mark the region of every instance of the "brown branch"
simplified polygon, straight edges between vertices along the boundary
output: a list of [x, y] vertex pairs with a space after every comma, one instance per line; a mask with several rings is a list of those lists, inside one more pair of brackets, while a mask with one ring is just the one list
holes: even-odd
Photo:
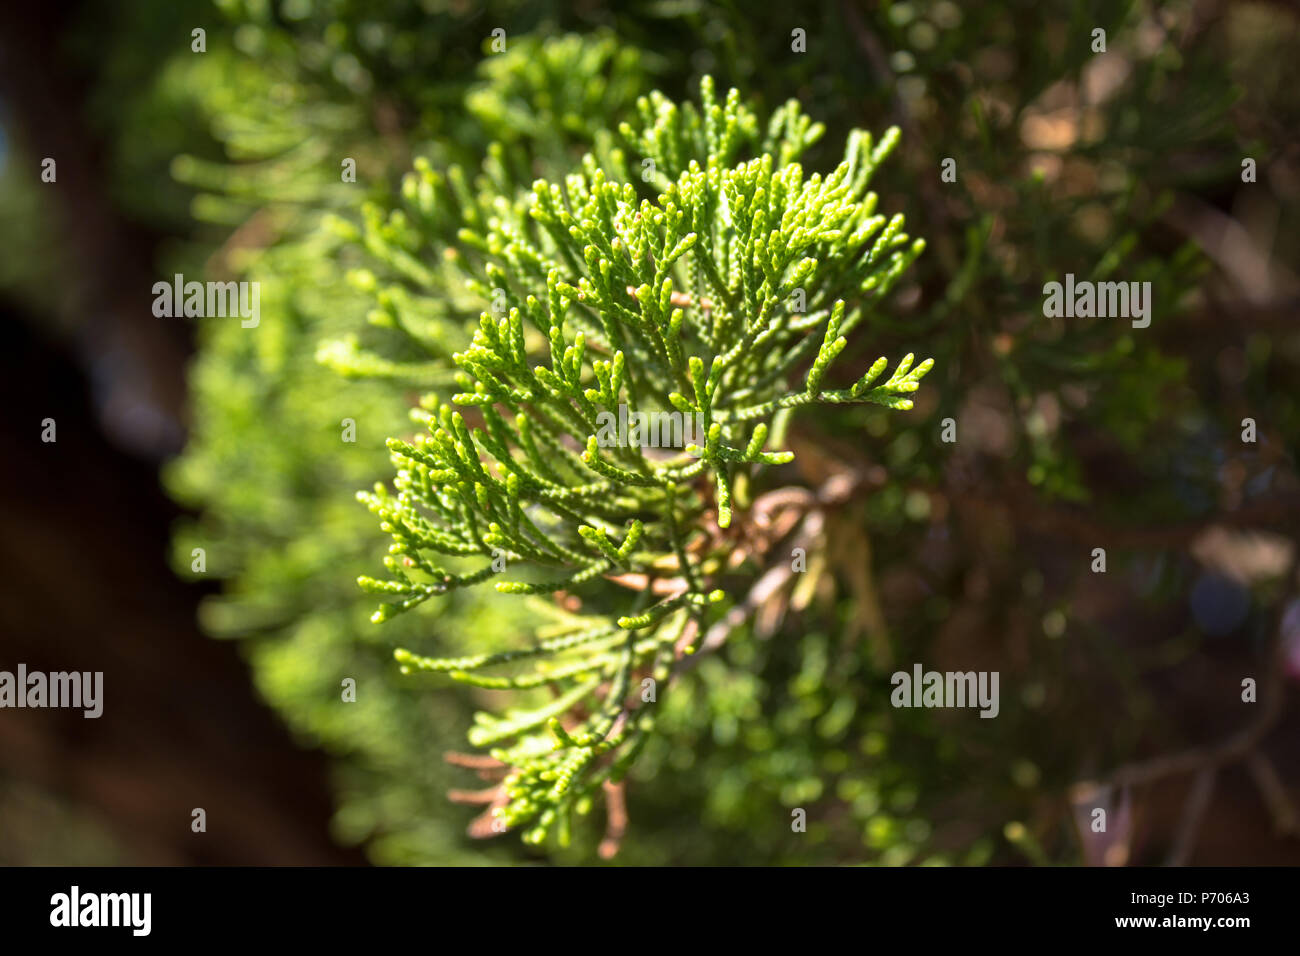
[[600, 858], [608, 860], [617, 854], [627, 827], [628, 819], [624, 783], [605, 780], [602, 785], [606, 800], [607, 819], [605, 836], [598, 848]]
[[447, 799], [451, 802], [461, 804], [483, 804], [493, 802], [498, 796], [500, 792], [500, 785], [473, 791], [457, 789], [449, 790], [446, 795]]
[[[742, 602], [730, 608], [724, 617], [710, 628], [697, 650], [696, 655], [713, 651], [722, 646], [731, 633], [751, 617], [753, 613], [789, 582], [794, 573], [792, 561], [783, 557], [778, 559], [754, 584]], [[813, 511], [806, 517], [793, 546], [807, 550], [820, 532], [822, 525], [821, 512]], [[694, 665], [694, 656], [683, 663], [683, 669], [688, 669]]]
[[[797, 488], [780, 489], [760, 499], [768, 509], [778, 506], [802, 504], [808, 508], [791, 543], [791, 548], [801, 548], [806, 552], [812, 548], [825, 528], [825, 507], [847, 500], [858, 483], [854, 474], [842, 473], [831, 476], [815, 493]], [[681, 662], [680, 670], [689, 670], [701, 654], [713, 651], [722, 646], [734, 630], [742, 625], [762, 606], [789, 583], [795, 573], [792, 560], [784, 556], [776, 559], [752, 586], [745, 598], [709, 629], [694, 655]], [[815, 507], [809, 507], [813, 501], [820, 503]]]
[[444, 761], [450, 765], [469, 769], [488, 770], [502, 769], [506, 767], [504, 763], [490, 756], [478, 754], [470, 754], [448, 751], [443, 756]]
[[1260, 792], [1273, 817], [1276, 832], [1280, 835], [1300, 835], [1300, 817], [1273, 765], [1266, 755], [1257, 750], [1250, 754], [1246, 760], [1246, 767]]
[[1185, 802], [1182, 816], [1179, 823], [1173, 847], [1166, 862], [1166, 866], [1186, 866], [1194, 850], [1202, 822], [1212, 800], [1216, 781], [1217, 771], [1212, 766], [1201, 770], [1196, 774], [1191, 791]]

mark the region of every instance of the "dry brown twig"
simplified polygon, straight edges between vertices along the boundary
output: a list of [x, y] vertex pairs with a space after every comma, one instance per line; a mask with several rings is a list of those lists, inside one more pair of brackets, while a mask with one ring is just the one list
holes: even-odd
[[[832, 475], [814, 492], [807, 489], [794, 487], [782, 488], [761, 497], [755, 501], [752, 511], [769, 516], [784, 508], [803, 508], [803, 514], [790, 547], [809, 551], [815, 547], [825, 528], [826, 510], [847, 500], [860, 483], [854, 473], [843, 472]], [[726, 615], [709, 629], [696, 651], [696, 656], [683, 661], [682, 670], [690, 669], [699, 655], [719, 649], [735, 629], [744, 623], [788, 584], [795, 574], [793, 562], [783, 557], [773, 562], [754, 584], [742, 601], [730, 609]]]

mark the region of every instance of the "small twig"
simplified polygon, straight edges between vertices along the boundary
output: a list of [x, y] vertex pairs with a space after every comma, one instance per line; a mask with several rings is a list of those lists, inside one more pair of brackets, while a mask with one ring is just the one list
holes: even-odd
[[1275, 830], [1280, 835], [1294, 835], [1300, 833], [1300, 815], [1286, 791], [1285, 787], [1268, 757], [1258, 750], [1254, 750], [1247, 758], [1245, 764], [1273, 817]]
[[498, 797], [500, 792], [500, 785], [478, 790], [463, 790], [457, 789], [449, 790], [446, 795], [450, 802], [462, 804], [481, 804], [490, 803]]
[[1164, 217], [1173, 227], [1191, 238], [1220, 269], [1231, 279], [1236, 290], [1252, 304], [1266, 303], [1273, 299], [1279, 287], [1294, 291], [1297, 281], [1296, 276], [1258, 247], [1249, 231], [1236, 219], [1220, 211], [1204, 201], [1188, 196], [1180, 196]]
[[698, 619], [693, 617], [688, 619], [674, 645], [674, 659], [679, 659], [685, 656], [686, 648], [692, 646], [700, 625]]
[[449, 751], [444, 754], [444, 761], [450, 765], [469, 769], [488, 770], [501, 769], [507, 767], [504, 763], [488, 755], [470, 754], [459, 752]]
[[[694, 655], [683, 660], [680, 666], [682, 670], [690, 670], [700, 655], [713, 651], [722, 646], [733, 631], [751, 617], [757, 609], [788, 583], [794, 573], [792, 561], [782, 558], [775, 563], [755, 582], [743, 601], [730, 609], [724, 617], [709, 629]], [[793, 547], [809, 549], [820, 533], [824, 522], [822, 511], [816, 510], [807, 514], [793, 543]]]
[[627, 826], [628, 818], [624, 785], [621, 781], [616, 783], [606, 780], [602, 785], [606, 799], [607, 817], [605, 836], [598, 848], [598, 854], [603, 859], [609, 860], [617, 853]]
[[509, 829], [501, 818], [495, 816], [495, 811], [509, 804], [509, 799], [504, 786], [499, 786], [496, 795], [488, 807], [478, 816], [471, 820], [466, 830], [468, 835], [476, 839], [484, 839], [504, 833]]
[[1213, 797], [1217, 773], [1214, 768], [1206, 768], [1197, 773], [1191, 791], [1186, 800], [1178, 827], [1173, 847], [1166, 862], [1167, 866], [1185, 866], [1194, 850], [1202, 821]]
[[[674, 307], [687, 308], [695, 307], [696, 302], [689, 294], [678, 291], [670, 293], [670, 305]], [[706, 297], [700, 297], [698, 307], [703, 311], [708, 312], [713, 309], [713, 303]], [[631, 286], [626, 287], [627, 294], [635, 300], [637, 297], [635, 288]]]

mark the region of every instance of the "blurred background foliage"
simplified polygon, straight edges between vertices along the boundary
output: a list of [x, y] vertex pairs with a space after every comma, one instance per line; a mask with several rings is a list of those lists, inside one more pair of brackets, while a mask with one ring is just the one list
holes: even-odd
[[[1295, 761], [1276, 742], [1297, 730], [1294, 709], [1272, 714], [1236, 769], [1223, 760], [1207, 818], [1182, 813], [1188, 775], [1093, 791], [1079, 786], [1129, 761], [1222, 739], [1257, 716], [1239, 703], [1243, 675], [1274, 690], [1300, 673], [1300, 615], [1284, 616], [1295, 587], [1300, 337], [1297, 333], [1297, 13], [1283, 4], [1196, 2], [823, 3], [762, 15], [734, 2], [486, 3], [427, 0], [220, 0], [216, 2], [79, 5], [61, 38], [94, 78], [84, 114], [103, 148], [108, 202], [150, 237], [155, 275], [259, 280], [262, 316], [256, 331], [224, 318], [196, 321], [185, 411], [154, 387], [123, 409], [110, 400], [128, 365], [99, 371], [106, 431], [136, 436], [146, 455], [168, 456], [165, 488], [190, 510], [173, 543], [177, 574], [221, 581], [199, 608], [203, 629], [244, 648], [256, 686], [302, 742], [329, 752], [336, 838], [381, 863], [471, 863], [544, 859], [511, 837], [476, 842], [464, 834], [471, 812], [446, 801], [447, 790], [473, 788], [473, 773], [443, 763], [490, 695], [397, 675], [393, 647], [452, 655], [503, 649], [522, 639], [523, 624], [493, 592], [458, 593], [377, 628], [355, 577], [375, 570], [385, 545], [353, 493], [391, 474], [384, 438], [409, 430], [407, 408], [440, 374], [371, 314], [357, 284], [375, 264], [339, 233], [400, 206], [400, 179], [417, 157], [526, 185], [567, 171], [585, 151], [609, 149], [612, 131], [651, 87], [685, 98], [706, 72], [769, 110], [792, 96], [829, 131], [804, 164], [825, 171], [850, 128], [902, 127], [902, 146], [873, 182], [886, 214], [902, 211], [930, 248], [873, 319], [847, 369], [913, 349], [936, 360], [911, 412], [835, 407], [799, 418], [792, 481], [814, 487], [847, 470], [862, 484], [830, 517], [808, 572], [764, 599], [741, 630], [661, 699], [660, 733], [631, 773], [621, 863], [891, 863], [1296, 862]], [[17, 226], [0, 239], [0, 288], [74, 341], [86, 311], [57, 280], [72, 258], [38, 178], [40, 137], [18, 125], [2, 148], [0, 215]], [[928, 669], [1001, 671], [1002, 715], [891, 709], [889, 674], [919, 661]], [[1042, 286], [1065, 277], [1152, 282], [1155, 308], [1147, 330], [1117, 319], [1045, 319]], [[446, 303], [427, 303], [453, 351], [462, 341], [463, 290], [448, 285]], [[601, 834], [594, 825], [554, 860], [590, 862]], [[1102, 839], [1086, 830], [1091, 806], [1110, 807], [1113, 826]], [[333, 356], [362, 353], [372, 374], [343, 376]], [[339, 703], [343, 678], [358, 680], [357, 704]], [[206, 549], [206, 575], [191, 574], [192, 548]], [[1093, 548], [1107, 549], [1107, 574], [1091, 573]], [[808, 832], [791, 832], [792, 809], [807, 809]], [[1258, 442], [1240, 441], [1245, 416], [1258, 422]], [[357, 443], [340, 442], [342, 419], [356, 421]], [[343, 158], [356, 160], [356, 183], [339, 181]], [[206, 53], [192, 52], [190, 30], [206, 30]], [[939, 440], [944, 418], [955, 419], [957, 443]], [[1257, 161], [1257, 181], [1242, 182], [1245, 157]], [[506, 52], [492, 52], [492, 30], [505, 30]], [[792, 52], [794, 29], [806, 30], [806, 52]], [[955, 160], [956, 182], [940, 179], [943, 160]], [[148, 321], [145, 287], [130, 291]]]

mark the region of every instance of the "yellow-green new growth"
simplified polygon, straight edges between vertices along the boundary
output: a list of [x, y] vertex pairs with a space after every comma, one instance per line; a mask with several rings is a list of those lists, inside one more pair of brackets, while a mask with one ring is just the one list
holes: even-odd
[[[361, 578], [361, 586], [388, 599], [375, 616], [380, 621], [448, 591], [492, 580], [501, 593], [571, 592], [583, 608], [531, 649], [439, 661], [398, 651], [402, 668], [438, 672], [477, 686], [523, 690], [548, 684], [556, 695], [499, 719], [482, 715], [470, 738], [511, 769], [494, 813], [511, 828], [529, 822], [528, 839], [568, 832], [568, 816], [606, 782], [619, 779], [654, 726], [654, 699], [633, 693], [634, 681], [670, 682], [679, 660], [728, 594], [716, 586], [729, 548], [728, 529], [746, 513], [733, 484], [793, 459], [791, 451], [765, 451], [771, 418], [779, 409], [818, 403], [868, 402], [902, 410], [932, 364], [906, 356], [882, 385], [883, 357], [851, 387], [827, 390], [824, 384], [865, 318], [924, 247], [904, 233], [902, 217], [880, 216], [869, 178], [899, 139], [893, 128], [877, 143], [863, 130], [850, 134], [843, 159], [830, 173], [806, 175], [797, 158], [822, 132], [791, 100], [762, 125], [733, 89], [720, 104], [707, 78], [698, 104], [676, 105], [657, 92], [638, 101], [640, 124], [622, 124], [624, 148], [587, 156], [561, 183], [538, 179], [527, 193], [490, 197], [490, 181], [472, 198], [467, 184], [418, 165], [420, 186], [407, 191], [420, 208], [388, 227], [401, 252], [394, 269], [418, 286], [433, 261], [456, 261], [470, 292], [486, 305], [463, 348], [451, 354], [458, 390], [422, 401], [423, 434], [389, 442], [397, 472], [394, 488], [359, 494], [392, 536], [387, 580]], [[602, 438], [600, 423], [620, 414], [686, 416], [704, 423], [703, 442], [656, 448]], [[437, 247], [446, 225], [419, 236], [448, 182], [462, 215], [455, 249]], [[532, 669], [496, 677], [481, 671], [527, 660]], [[372, 240], [370, 250], [391, 256], [391, 248]], [[435, 564], [441, 554], [456, 563], [453, 571]]]

